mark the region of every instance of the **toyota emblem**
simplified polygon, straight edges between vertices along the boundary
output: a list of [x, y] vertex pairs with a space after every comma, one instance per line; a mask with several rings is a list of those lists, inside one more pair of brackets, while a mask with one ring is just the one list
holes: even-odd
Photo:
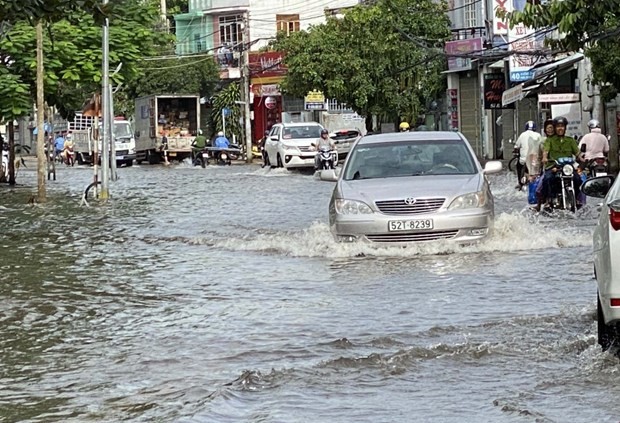
[[415, 204], [417, 200], [415, 198], [409, 197], [404, 200], [405, 204], [409, 205], [413, 205]]

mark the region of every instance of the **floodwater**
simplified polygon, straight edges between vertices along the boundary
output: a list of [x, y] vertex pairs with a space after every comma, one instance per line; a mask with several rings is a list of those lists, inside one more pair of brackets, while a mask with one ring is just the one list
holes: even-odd
[[27, 204], [37, 182], [34, 169], [20, 169], [18, 188], [0, 187], [0, 422], [607, 422], [620, 421], [619, 359], [597, 347], [595, 315], [596, 284], [592, 278], [591, 235], [597, 212], [594, 203], [575, 217], [539, 218], [526, 211], [526, 194], [514, 191], [514, 176], [505, 174], [489, 177], [496, 200], [496, 229], [491, 239], [469, 248], [437, 244], [402, 249], [335, 244], [327, 226], [327, 206], [333, 185], [308, 174], [248, 166], [195, 168], [182, 164], [168, 167], [143, 165], [119, 170], [120, 179], [110, 185], [112, 200], [105, 205], [80, 205], [80, 195], [92, 178], [91, 168], [60, 168], [57, 181], [48, 183], [49, 202], [43, 206]]

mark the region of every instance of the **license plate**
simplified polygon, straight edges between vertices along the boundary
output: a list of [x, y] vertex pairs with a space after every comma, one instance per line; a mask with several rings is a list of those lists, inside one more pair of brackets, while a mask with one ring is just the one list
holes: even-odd
[[177, 153], [175, 152], [171, 152], [167, 154], [172, 157], [177, 155]]
[[607, 173], [605, 172], [596, 172], [596, 176], [598, 177], [603, 176], [607, 176]]
[[202, 157], [204, 158], [208, 158], [208, 153], [202, 153]]
[[116, 159], [119, 160], [123, 160], [124, 158], [124, 156], [116, 156]]
[[419, 219], [415, 220], [388, 221], [388, 231], [401, 231], [420, 230], [424, 230], [433, 229], [433, 219]]

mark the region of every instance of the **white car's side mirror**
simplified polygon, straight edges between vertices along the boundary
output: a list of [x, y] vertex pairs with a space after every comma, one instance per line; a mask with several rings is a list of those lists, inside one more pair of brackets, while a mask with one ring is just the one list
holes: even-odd
[[502, 162], [500, 161], [490, 161], [485, 164], [483, 172], [486, 174], [491, 174], [500, 172], [502, 169]]

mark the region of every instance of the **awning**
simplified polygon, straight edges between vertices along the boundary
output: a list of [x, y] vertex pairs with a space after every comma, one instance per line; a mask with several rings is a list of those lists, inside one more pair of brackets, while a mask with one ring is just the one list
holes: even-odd
[[553, 80], [557, 76], [562, 74], [572, 69], [574, 64], [584, 59], [584, 55], [579, 52], [568, 57], [549, 63], [543, 64], [538, 67], [533, 68], [534, 74], [533, 78], [515, 86], [510, 89], [505, 91], [502, 100], [502, 107], [520, 100], [529, 94], [540, 89]]

